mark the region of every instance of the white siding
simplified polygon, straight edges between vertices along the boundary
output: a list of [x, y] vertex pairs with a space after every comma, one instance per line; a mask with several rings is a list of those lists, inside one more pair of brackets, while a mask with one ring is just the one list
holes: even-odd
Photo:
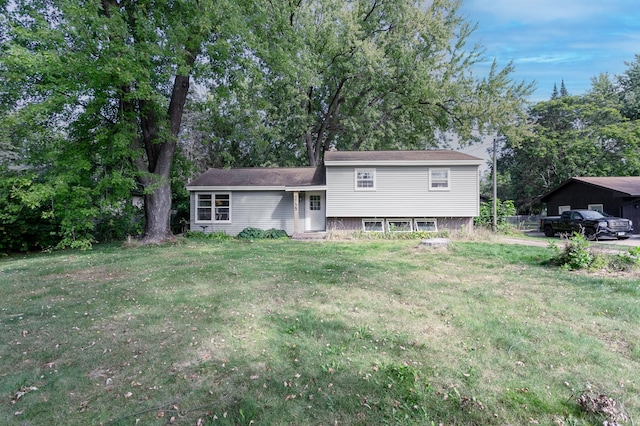
[[[231, 223], [195, 223], [195, 192], [191, 193], [190, 229], [194, 231], [203, 231], [207, 233], [215, 231], [224, 231], [228, 234], [234, 236], [247, 227], [252, 227], [266, 230], [272, 228], [285, 230], [290, 236], [294, 231], [294, 224], [293, 193], [281, 191], [233, 191], [231, 199]], [[304, 203], [300, 201], [300, 227], [304, 229]], [[207, 190], [201, 193], [212, 193]]]
[[478, 166], [455, 166], [447, 167], [450, 171], [450, 189], [446, 191], [429, 191], [429, 166], [376, 166], [376, 191], [355, 191], [354, 167], [343, 167], [335, 166], [327, 167], [326, 181], [327, 187], [327, 217], [470, 217], [477, 216], [479, 212], [479, 179]]

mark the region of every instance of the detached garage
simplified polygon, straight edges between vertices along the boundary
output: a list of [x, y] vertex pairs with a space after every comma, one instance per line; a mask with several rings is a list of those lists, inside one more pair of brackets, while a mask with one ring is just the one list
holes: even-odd
[[568, 180], [542, 197], [541, 201], [547, 205], [547, 214], [552, 216], [561, 214], [564, 210], [577, 209], [587, 209], [600, 211], [611, 215], [630, 219], [634, 222], [635, 233], [640, 233], [640, 177], [634, 176], [632, 177], [575, 177]]

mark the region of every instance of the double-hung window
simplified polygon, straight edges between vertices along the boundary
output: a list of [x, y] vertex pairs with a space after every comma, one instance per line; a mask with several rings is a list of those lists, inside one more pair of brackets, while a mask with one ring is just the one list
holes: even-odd
[[429, 172], [429, 189], [432, 190], [446, 191], [450, 189], [450, 170], [443, 168], [432, 168]]
[[376, 174], [375, 169], [355, 169], [355, 190], [376, 190], [376, 184], [375, 180], [376, 178]]
[[228, 193], [205, 193], [203, 194], [196, 194], [196, 222], [231, 222], [231, 195]]

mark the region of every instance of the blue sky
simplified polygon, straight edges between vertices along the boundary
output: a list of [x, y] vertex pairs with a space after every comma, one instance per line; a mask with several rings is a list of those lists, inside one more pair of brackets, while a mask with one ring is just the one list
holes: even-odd
[[513, 61], [516, 69], [512, 76], [515, 81], [536, 82], [536, 92], [529, 98], [535, 102], [549, 99], [555, 82], [559, 90], [562, 79], [570, 95], [581, 95], [591, 87], [591, 78], [603, 73], [620, 76], [627, 68], [624, 62], [632, 62], [636, 54], [640, 54], [640, 2], [636, 0], [462, 0], [459, 13], [470, 22], [479, 26], [467, 43], [478, 44], [484, 47], [487, 62], [476, 67], [475, 71], [481, 77], [486, 75], [493, 59], [502, 67]]

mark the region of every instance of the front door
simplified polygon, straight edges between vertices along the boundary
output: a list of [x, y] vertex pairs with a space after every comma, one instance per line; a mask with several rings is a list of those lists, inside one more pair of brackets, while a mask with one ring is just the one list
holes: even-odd
[[326, 222], [325, 211], [326, 213], [325, 202], [325, 196], [324, 192], [307, 192], [305, 198], [305, 231], [325, 231]]

